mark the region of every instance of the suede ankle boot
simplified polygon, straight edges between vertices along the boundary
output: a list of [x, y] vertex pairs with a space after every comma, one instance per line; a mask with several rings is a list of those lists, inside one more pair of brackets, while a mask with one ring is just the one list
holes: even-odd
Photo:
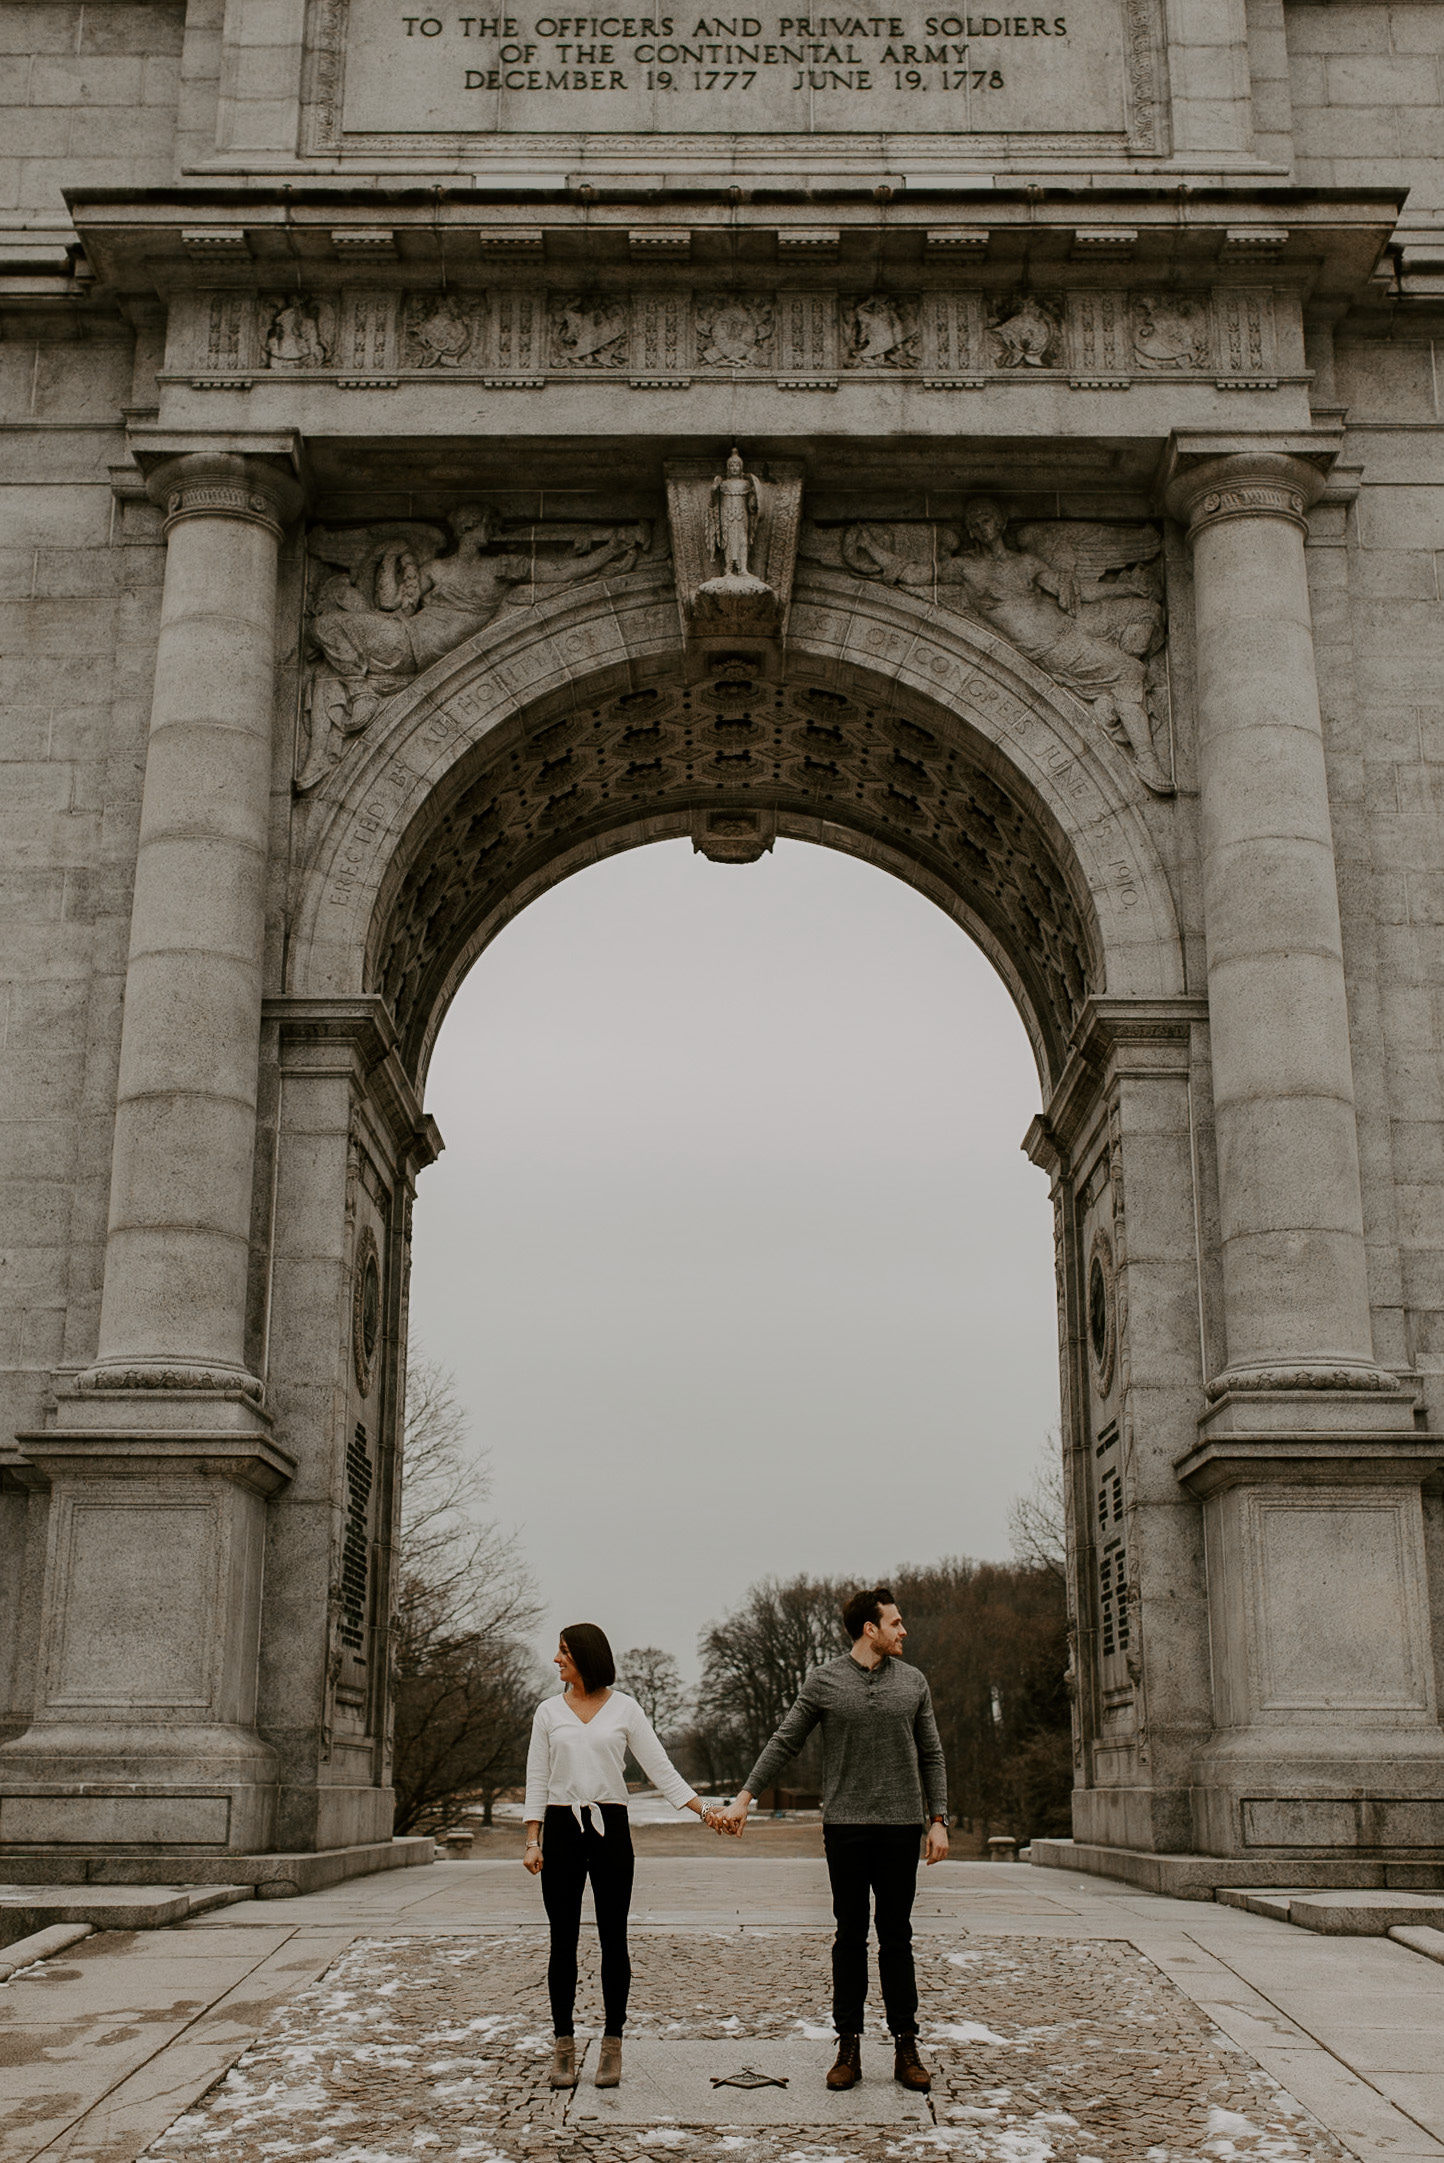
[[554, 2040], [550, 2085], [553, 2090], [573, 2089], [578, 2083], [575, 2041], [573, 2036], [558, 2036]]

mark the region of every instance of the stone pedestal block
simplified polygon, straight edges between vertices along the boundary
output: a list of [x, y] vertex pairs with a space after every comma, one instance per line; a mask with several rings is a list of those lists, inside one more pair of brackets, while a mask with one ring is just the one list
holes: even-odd
[[177, 1394], [166, 1405], [171, 1423], [144, 1437], [106, 1421], [131, 1408], [93, 1395], [74, 1407], [80, 1424], [21, 1438], [31, 1462], [50, 1485], [50, 1527], [42, 1621], [39, 1705], [29, 1729], [0, 1752], [0, 1848], [64, 1845], [79, 1850], [264, 1850], [274, 1840], [277, 1755], [254, 1730], [266, 1498], [285, 1484], [294, 1468], [238, 1394], [223, 1401], [231, 1431], [219, 1431], [216, 1402]]
[[[1328, 1433], [1203, 1442], [1178, 1468], [1184, 1483], [1204, 1502], [1216, 1732], [1194, 1761], [1193, 1846], [1211, 1855], [1316, 1858], [1354, 1855], [1424, 1863], [1444, 1844], [1444, 1733], [1439, 1726], [1419, 1482], [1438, 1468], [1444, 1452], [1417, 1439], [1372, 1438], [1366, 1430], [1347, 1438]], [[1382, 1427], [1384, 1407], [1373, 1399], [1368, 1408]]]

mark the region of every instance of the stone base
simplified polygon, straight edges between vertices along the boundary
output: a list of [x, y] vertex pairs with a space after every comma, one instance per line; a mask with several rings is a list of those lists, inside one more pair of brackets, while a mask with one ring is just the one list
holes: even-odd
[[1208, 1901], [1224, 1887], [1354, 1888], [1444, 1890], [1444, 1862], [1392, 1861], [1370, 1858], [1226, 1858], [1184, 1853], [1152, 1853], [1060, 1839], [1033, 1839], [1030, 1859], [1035, 1866], [1078, 1871], [1118, 1879], [1150, 1892], [1183, 1899]]
[[0, 1848], [0, 1878], [10, 1885], [250, 1885], [259, 1899], [288, 1897], [321, 1890], [349, 1878], [397, 1868], [432, 1864], [436, 1858], [435, 1841], [427, 1835], [409, 1837], [321, 1851], [261, 1854], [131, 1854], [79, 1853], [73, 1848]]

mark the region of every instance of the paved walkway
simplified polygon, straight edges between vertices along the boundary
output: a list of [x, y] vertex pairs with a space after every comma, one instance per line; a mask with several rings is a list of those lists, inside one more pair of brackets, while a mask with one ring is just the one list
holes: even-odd
[[[820, 1861], [730, 1848], [710, 1855], [639, 1856], [629, 2079], [605, 2111], [589, 2086], [558, 2103], [543, 2085], [548, 2052], [539, 1889], [511, 1860], [448, 1863], [356, 1881], [304, 1899], [247, 1903], [166, 1931], [103, 1934], [0, 1988], [0, 2163], [127, 2163], [147, 2152], [158, 2163], [264, 2163], [287, 2156], [365, 2163], [517, 2163], [536, 2155], [627, 2163], [675, 2149], [707, 2163], [830, 2163], [954, 2155], [971, 2163], [1387, 2163], [1444, 2155], [1444, 1968], [1386, 1940], [1326, 1939], [1228, 1908], [1149, 1897], [1110, 1882], [1014, 1866], [948, 1864], [923, 1874], [916, 1917], [925, 2051], [937, 2074], [927, 2110], [907, 2109], [880, 2053], [844, 2112], [825, 2094], [828, 1896]], [[600, 2009], [589, 1955], [578, 2032], [593, 2035]], [[747, 2069], [786, 2088], [712, 2087]]]

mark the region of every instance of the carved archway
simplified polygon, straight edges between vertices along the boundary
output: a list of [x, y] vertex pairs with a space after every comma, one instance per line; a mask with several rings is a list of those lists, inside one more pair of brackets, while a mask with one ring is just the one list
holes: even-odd
[[307, 808], [308, 831], [289, 960], [288, 990], [303, 997], [379, 992], [396, 1020], [405, 1068], [419, 1083], [451, 993], [490, 937], [536, 894], [602, 854], [691, 831], [729, 811], [760, 848], [774, 832], [863, 853], [927, 893], [965, 925], [1009, 983], [1029, 1031], [1046, 1090], [1056, 1082], [1087, 996], [1174, 998], [1185, 988], [1176, 914], [1130, 765], [1079, 704], [989, 632], [894, 590], [824, 569], [801, 578], [782, 665], [753, 653], [694, 660], [684, 650], [671, 587], [650, 573], [589, 586], [490, 626], [394, 698]]

